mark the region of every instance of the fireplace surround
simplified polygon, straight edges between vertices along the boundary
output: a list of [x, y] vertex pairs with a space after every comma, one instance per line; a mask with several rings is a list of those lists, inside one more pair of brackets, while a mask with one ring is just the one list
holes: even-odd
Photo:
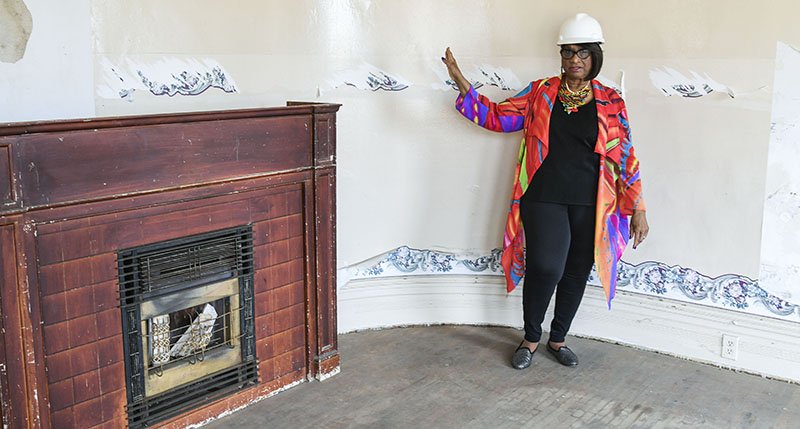
[[0, 416], [7, 427], [61, 428], [148, 427], [177, 428], [200, 423], [300, 382], [325, 379], [339, 372], [339, 358], [336, 334], [335, 245], [335, 122], [338, 104], [289, 103], [287, 107], [0, 125], [0, 303], [2, 307], [0, 347]]

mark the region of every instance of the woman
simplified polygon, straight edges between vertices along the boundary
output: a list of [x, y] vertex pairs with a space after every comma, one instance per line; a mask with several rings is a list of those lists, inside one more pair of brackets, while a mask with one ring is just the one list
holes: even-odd
[[562, 75], [532, 82], [519, 94], [500, 103], [494, 103], [478, 93], [463, 76], [449, 47], [442, 59], [460, 91], [456, 106], [460, 113], [482, 127], [497, 132], [524, 131], [505, 231], [502, 261], [509, 293], [525, 277], [523, 296], [524, 339], [513, 355], [511, 365], [520, 370], [530, 366], [542, 333], [541, 325], [554, 290], [556, 294], [555, 312], [546, 348], [563, 365], [576, 366], [579, 358], [565, 345], [565, 338], [582, 298], [594, 262], [609, 305], [614, 295], [618, 261], [630, 237], [635, 248], [644, 240], [648, 232], [638, 164], [631, 142], [627, 111], [621, 97], [612, 89], [595, 81], [604, 60], [600, 44], [604, 42], [599, 23], [591, 17], [581, 13], [563, 23], [559, 35]]

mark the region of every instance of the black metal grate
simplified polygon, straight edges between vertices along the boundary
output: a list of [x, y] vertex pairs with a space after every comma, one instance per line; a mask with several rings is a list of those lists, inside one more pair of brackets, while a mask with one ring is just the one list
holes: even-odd
[[132, 429], [137, 428], [144, 428], [191, 410], [198, 406], [212, 402], [240, 389], [254, 384], [258, 376], [258, 364], [253, 360], [208, 376], [188, 385], [182, 386], [165, 393], [133, 403], [128, 402], [128, 427]]
[[119, 252], [120, 291], [124, 306], [137, 304], [147, 300], [186, 289], [209, 284], [228, 279], [252, 276], [253, 251], [251, 227], [246, 227], [213, 232], [144, 246]]
[[[177, 239], [119, 251], [118, 261], [128, 401], [128, 421], [131, 428], [146, 427], [174, 416], [256, 382], [257, 378], [255, 355], [252, 226], [244, 226]], [[147, 396], [145, 390], [145, 365], [142, 349], [141, 304], [158, 298], [179, 295], [183, 291], [231, 279], [238, 279], [241, 363], [205, 377], [156, 395]]]
[[127, 408], [129, 428], [144, 428], [191, 410], [200, 405], [212, 402], [240, 389], [254, 384], [257, 379], [257, 363], [253, 360], [208, 376], [188, 385], [182, 386], [165, 393], [133, 403], [129, 403]]

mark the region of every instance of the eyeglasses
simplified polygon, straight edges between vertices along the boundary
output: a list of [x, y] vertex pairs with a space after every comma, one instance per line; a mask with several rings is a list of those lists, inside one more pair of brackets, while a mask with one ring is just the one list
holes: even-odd
[[574, 51], [570, 49], [565, 48], [561, 48], [560, 54], [563, 59], [570, 59], [577, 54], [578, 58], [583, 59], [587, 59], [590, 55], [590, 51], [585, 48]]

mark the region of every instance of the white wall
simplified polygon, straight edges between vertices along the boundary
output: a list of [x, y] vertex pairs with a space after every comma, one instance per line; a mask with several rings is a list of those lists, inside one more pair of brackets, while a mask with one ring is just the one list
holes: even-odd
[[[95, 115], [93, 90], [91, 33], [89, 0], [72, 0], [68, 2], [53, 0], [26, 0], [26, 4], [32, 17], [33, 24], [24, 57], [14, 63], [0, 63], [0, 121], [7, 122], [86, 117]], [[5, 31], [13, 30], [6, 26]]]
[[800, 72], [800, 51], [779, 41], [777, 48], [775, 76], [766, 188], [762, 242], [762, 253], [760, 279], [764, 288], [788, 300], [795, 302], [800, 301], [800, 171], [797, 167], [800, 163], [800, 85], [797, 81], [797, 77]]
[[[4, 121], [281, 105], [288, 99], [342, 102], [338, 133], [338, 261], [343, 276], [366, 260], [405, 245], [420, 249], [486, 255], [500, 244], [519, 135], [497, 135], [480, 130], [458, 116], [452, 106], [456, 92], [442, 89], [440, 55], [450, 45], [466, 71], [482, 65], [507, 69], [522, 82], [557, 73], [556, 31], [562, 20], [580, 10], [592, 14], [603, 24], [606, 36], [604, 76], [619, 83], [621, 69], [648, 203], [651, 235], [639, 251], [628, 251], [623, 258], [635, 268], [651, 260], [659, 271], [680, 279], [628, 288], [634, 295], [661, 296], [694, 303], [675, 282], [688, 282], [687, 272], [716, 285], [714, 291], [687, 308], [721, 307], [746, 315], [767, 314], [800, 328], [800, 308], [785, 316], [769, 313], [749, 295], [739, 307], [724, 300], [735, 290], [762, 293], [750, 280], [758, 278], [762, 251], [762, 228], [773, 100], [777, 42], [800, 48], [800, 28], [793, 23], [800, 8], [794, 1], [746, 2], [669, 0], [658, 2], [602, 0], [590, 2], [529, 2], [521, 0], [427, 0], [394, 1], [362, 0], [240, 1], [226, 6], [207, 0], [112, 2], [82, 0], [66, 6], [53, 0], [28, 1], [34, 29], [26, 57], [14, 64], [0, 64], [0, 92], [6, 96], [0, 115]], [[192, 60], [218, 63], [235, 83], [236, 92], [229, 93], [213, 87], [196, 96], [155, 96], [140, 85], [131, 101], [107, 95], [109, 63], [134, 75], [137, 68], [179, 73], [197, 66]], [[651, 72], [669, 67], [685, 75], [697, 72], [733, 89], [735, 99], [717, 91], [700, 98], [668, 97], [651, 81]], [[366, 62], [412, 85], [401, 91], [368, 91], [341, 84], [345, 76], [353, 76]], [[486, 85], [480, 90], [498, 100], [514, 93]], [[720, 283], [730, 273], [747, 291]], [[656, 299], [653, 311], [672, 302]], [[657, 285], [665, 286], [670, 294], [658, 295]], [[625, 342], [646, 344], [634, 335]], [[616, 312], [624, 319], [624, 302]]]

